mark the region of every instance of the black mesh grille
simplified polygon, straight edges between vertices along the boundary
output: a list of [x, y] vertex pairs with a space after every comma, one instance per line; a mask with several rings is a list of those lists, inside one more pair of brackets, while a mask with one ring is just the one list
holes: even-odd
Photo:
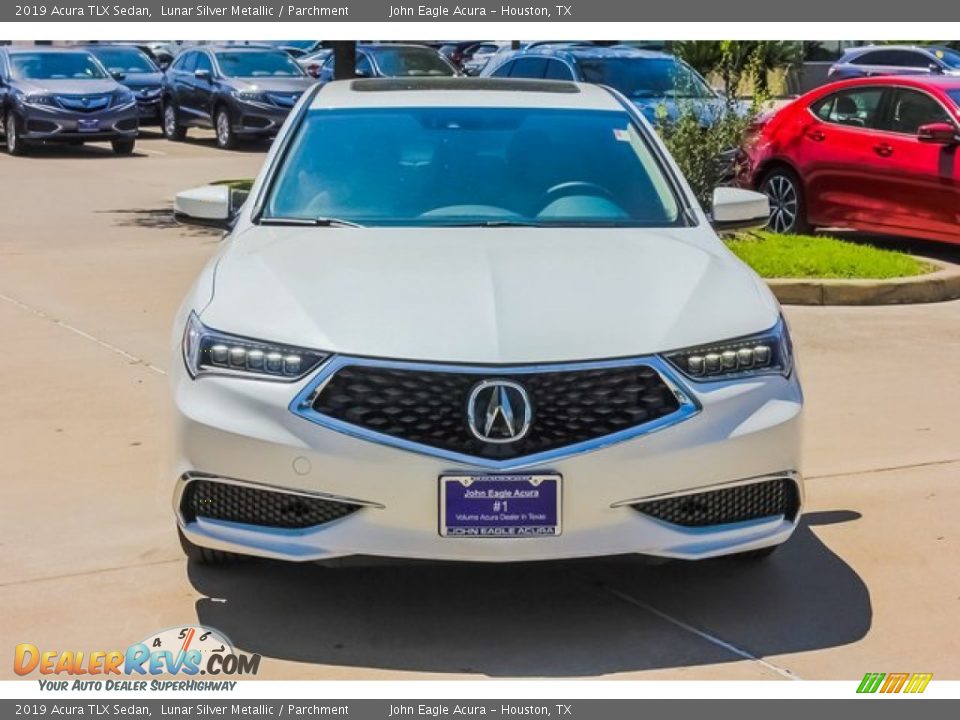
[[787, 477], [773, 480], [737, 486], [729, 488], [638, 503], [630, 506], [635, 510], [672, 524], [690, 527], [710, 526], [783, 515], [788, 519], [794, 519], [799, 509], [799, 497], [796, 483]]
[[254, 488], [216, 481], [194, 480], [188, 484], [181, 501], [181, 511], [185, 520], [189, 522], [199, 517], [279, 528], [305, 528], [324, 524], [348, 515], [358, 510], [359, 506], [322, 499]]
[[[424, 445], [486, 459], [507, 460], [550, 450], [597, 438], [646, 423], [674, 412], [680, 407], [677, 398], [653, 368], [643, 365], [622, 367], [567, 371], [493, 375], [350, 366], [341, 369], [327, 382], [312, 406], [317, 412], [363, 428]], [[524, 386], [534, 410], [530, 430], [522, 439], [506, 444], [486, 443], [473, 435], [467, 424], [467, 405], [471, 391], [479, 381], [498, 378], [511, 380]]]

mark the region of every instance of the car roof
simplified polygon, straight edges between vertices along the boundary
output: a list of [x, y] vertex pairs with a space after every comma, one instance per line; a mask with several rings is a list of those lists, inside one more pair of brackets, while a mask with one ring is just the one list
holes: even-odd
[[209, 45], [195, 46], [183, 49], [185, 53], [188, 50], [208, 50], [216, 52], [226, 51], [233, 52], [267, 52], [288, 54], [280, 47], [276, 46], [252, 44], [239, 44], [235, 45], [227, 44], [207, 44]]
[[98, 43], [85, 45], [72, 46], [75, 48], [91, 52], [100, 49], [109, 49], [122, 48], [136, 50], [144, 53], [142, 46], [133, 43], [115, 42], [106, 42], [102, 43]]
[[437, 50], [429, 46], [410, 43], [357, 43], [356, 47], [359, 50], [373, 51], [385, 49], [413, 49], [437, 52]]
[[516, 79], [449, 77], [445, 78], [388, 78], [333, 81], [323, 86], [313, 99], [311, 108], [368, 107], [526, 107], [605, 110], [624, 110], [619, 101], [607, 90], [597, 85], [560, 81]]
[[660, 51], [641, 49], [629, 46], [602, 46], [580, 45], [543, 45], [517, 51], [510, 57], [518, 57], [535, 55], [578, 59], [644, 59], [648, 60], [661, 59], [676, 60], [675, 56]]
[[938, 50], [950, 50], [944, 46], [921, 44], [892, 44], [890, 45], [871, 45], [849, 48], [845, 51], [845, 55], [850, 56], [858, 56], [867, 52], [871, 52], [881, 50], [903, 50], [932, 52]]
[[86, 48], [81, 46], [63, 47], [29, 46], [8, 46], [3, 49], [9, 54], [38, 54], [36, 53], [49, 54], [82, 53], [89, 52]]
[[881, 76], [877, 76], [848, 79], [826, 84], [815, 90], [810, 94], [825, 95], [835, 91], [850, 87], [878, 85], [892, 85], [922, 88], [933, 88], [945, 91], [960, 88], [960, 76], [936, 75], [889, 75]]

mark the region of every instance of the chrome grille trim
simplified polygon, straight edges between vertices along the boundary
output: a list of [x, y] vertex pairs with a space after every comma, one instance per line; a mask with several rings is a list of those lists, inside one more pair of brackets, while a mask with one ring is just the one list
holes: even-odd
[[[289, 405], [289, 410], [300, 417], [323, 427], [360, 439], [423, 455], [444, 459], [463, 465], [499, 471], [522, 469], [601, 449], [628, 440], [673, 426], [698, 414], [701, 408], [673, 368], [659, 356], [642, 356], [625, 359], [528, 365], [477, 365], [389, 360], [338, 355], [327, 360]], [[318, 395], [327, 383], [342, 367], [355, 366], [426, 372], [471, 374], [481, 380], [487, 377], [521, 376], [527, 374], [630, 367], [644, 365], [654, 369], [676, 397], [679, 407], [673, 412], [657, 419], [597, 438], [542, 452], [501, 460], [497, 460], [458, 453], [370, 430], [317, 412], [313, 407]]]

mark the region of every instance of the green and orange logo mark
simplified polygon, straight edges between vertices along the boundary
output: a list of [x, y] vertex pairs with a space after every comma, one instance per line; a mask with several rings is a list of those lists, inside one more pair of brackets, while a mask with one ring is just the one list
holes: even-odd
[[916, 694], [923, 693], [933, 676], [933, 673], [866, 673], [863, 678], [856, 692], [868, 694], [877, 693], [909, 693]]

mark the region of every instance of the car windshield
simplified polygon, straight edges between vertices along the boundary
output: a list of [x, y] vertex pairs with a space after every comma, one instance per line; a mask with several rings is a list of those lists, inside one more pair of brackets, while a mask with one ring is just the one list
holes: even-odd
[[274, 45], [274, 46], [286, 48], [286, 47], [293, 48], [305, 51], [313, 47], [316, 43], [316, 41], [308, 40], [295, 40], [293, 41], [273, 41], [268, 44]]
[[109, 71], [127, 74], [146, 74], [160, 72], [143, 52], [136, 48], [129, 48], [111, 47], [109, 48], [97, 48], [93, 53]]
[[295, 61], [284, 51], [245, 51], [224, 51], [215, 53], [218, 63], [224, 75], [228, 77], [299, 77], [304, 74]]
[[960, 69], [960, 53], [948, 48], [941, 48], [931, 48], [930, 52], [946, 65], [953, 69]]
[[395, 108], [310, 110], [274, 178], [262, 217], [266, 221], [339, 221], [374, 226], [449, 226], [490, 225], [667, 227], [683, 224], [679, 203], [647, 140], [624, 111], [505, 108]]
[[656, 98], [711, 99], [716, 96], [699, 75], [686, 65], [671, 58], [581, 58], [579, 62], [585, 81], [610, 86], [632, 99]]
[[454, 76], [455, 71], [437, 52], [427, 48], [378, 48], [374, 53], [376, 62], [383, 76], [390, 77]]
[[14, 53], [10, 55], [11, 76], [17, 80], [85, 79], [103, 79], [107, 77], [106, 73], [91, 55], [85, 52], [50, 52], [48, 53]]

